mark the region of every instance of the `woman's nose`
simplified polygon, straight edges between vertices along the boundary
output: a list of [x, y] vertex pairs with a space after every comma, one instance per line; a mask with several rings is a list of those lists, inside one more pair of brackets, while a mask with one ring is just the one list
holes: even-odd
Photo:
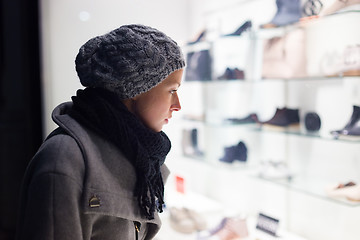
[[174, 101], [170, 108], [170, 110], [175, 111], [180, 111], [181, 109], [181, 105], [177, 94], [175, 94]]

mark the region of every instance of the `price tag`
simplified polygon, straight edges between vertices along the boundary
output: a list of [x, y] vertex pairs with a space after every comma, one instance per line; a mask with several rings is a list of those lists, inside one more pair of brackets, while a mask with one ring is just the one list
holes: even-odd
[[277, 236], [277, 234], [276, 234], [279, 224], [279, 220], [266, 215], [261, 213], [260, 212], [258, 216], [256, 228], [273, 236]]
[[176, 175], [175, 178], [176, 191], [183, 194], [185, 193], [185, 182], [184, 178], [178, 175]]

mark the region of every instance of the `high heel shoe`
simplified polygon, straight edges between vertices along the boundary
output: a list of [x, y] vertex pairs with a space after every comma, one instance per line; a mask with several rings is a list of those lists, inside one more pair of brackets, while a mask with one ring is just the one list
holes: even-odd
[[206, 36], [207, 31], [206, 30], [202, 30], [204, 31], [201, 31], [195, 39], [196, 40], [191, 41], [186, 44], [190, 45], [195, 44], [199, 42], [204, 41]]
[[354, 105], [353, 107], [353, 111], [349, 121], [348, 122], [343, 129], [331, 131], [331, 134], [336, 138], [340, 138], [338, 137], [344, 138], [349, 137], [349, 138], [353, 137], [355, 138], [360, 137], [360, 107]]
[[240, 26], [237, 30], [232, 33], [224, 35], [225, 36], [239, 36], [244, 32], [248, 30], [252, 27], [252, 22], [249, 20], [247, 21]]

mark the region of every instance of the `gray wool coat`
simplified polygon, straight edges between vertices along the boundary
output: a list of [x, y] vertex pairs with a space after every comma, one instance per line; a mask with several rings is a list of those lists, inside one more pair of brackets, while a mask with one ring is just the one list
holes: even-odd
[[[51, 137], [43, 143], [29, 165], [23, 183], [19, 221], [16, 240], [105, 240], [152, 239], [160, 229], [161, 222], [157, 213], [155, 213], [155, 219], [149, 220], [142, 216], [133, 192], [136, 180], [135, 170], [131, 164], [113, 144], [101, 138], [96, 134], [80, 125], [66, 113], [72, 103], [64, 103], [53, 110], [53, 120], [68, 133], [60, 134]], [[170, 172], [164, 164], [161, 170], [165, 181]], [[141, 228], [137, 232], [136, 227]]]

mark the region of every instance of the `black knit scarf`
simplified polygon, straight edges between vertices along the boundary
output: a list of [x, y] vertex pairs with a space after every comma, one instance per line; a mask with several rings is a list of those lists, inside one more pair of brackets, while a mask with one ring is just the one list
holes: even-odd
[[162, 212], [162, 206], [164, 203], [164, 187], [160, 168], [163, 163], [171, 147], [171, 143], [165, 132], [155, 132], [143, 125], [142, 123], [135, 115], [128, 111], [127, 107], [123, 104], [116, 94], [110, 92], [102, 89], [94, 88], [87, 88], [83, 90], [78, 90], [76, 96], [72, 96], [73, 107], [69, 114], [82, 124], [92, 129], [115, 144], [135, 168], [137, 179], [134, 193], [138, 200], [138, 203], [143, 214], [149, 219], [153, 219], [155, 211]]

